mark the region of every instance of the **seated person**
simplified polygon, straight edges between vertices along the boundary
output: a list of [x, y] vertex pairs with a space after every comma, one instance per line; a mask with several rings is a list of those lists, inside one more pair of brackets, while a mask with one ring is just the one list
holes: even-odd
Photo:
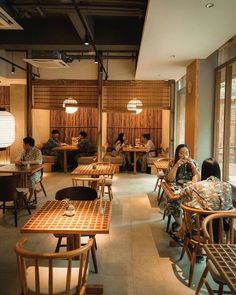
[[113, 148], [112, 153], [113, 156], [117, 156], [117, 155], [122, 157], [123, 161], [122, 162], [122, 170], [125, 170], [126, 168], [130, 169], [131, 163], [130, 154], [128, 153], [124, 153], [122, 150], [125, 145], [127, 145], [127, 143], [126, 138], [124, 133], [119, 133], [119, 134], [116, 140]]
[[[33, 145], [35, 145], [35, 141], [33, 138], [29, 137], [25, 137], [23, 140], [23, 149], [24, 149], [20, 155], [16, 158], [15, 164], [18, 165], [25, 164], [23, 165], [30, 164], [42, 164], [43, 160], [42, 158], [42, 154], [40, 150]], [[30, 201], [34, 192], [35, 186], [40, 180], [41, 176], [41, 171], [37, 171], [31, 175], [27, 176], [27, 186], [29, 189], [29, 193], [28, 201]]]
[[[180, 197], [181, 200], [184, 205], [194, 208], [212, 211], [222, 211], [229, 210], [233, 208], [232, 199], [232, 191], [231, 186], [229, 183], [221, 181], [221, 174], [219, 164], [213, 158], [209, 158], [204, 161], [202, 165], [201, 176], [201, 181], [195, 183], [188, 186], [181, 192]], [[182, 226], [175, 236], [182, 239], [184, 232], [184, 227]], [[218, 225], [214, 224], [217, 226], [212, 229], [218, 232]]]
[[52, 129], [51, 136], [52, 134], [51, 138], [49, 138], [47, 142], [42, 149], [42, 154], [44, 155], [48, 155], [57, 156], [59, 152], [52, 150], [56, 147], [62, 146], [67, 144], [61, 142], [59, 139], [60, 134], [58, 130], [54, 129], [53, 131]]
[[155, 157], [156, 155], [155, 145], [154, 144], [150, 138], [150, 134], [148, 132], [147, 134], [143, 134], [144, 141], [145, 143], [146, 153], [142, 156], [141, 165], [141, 172], [146, 172], [147, 168], [147, 158], [150, 157]]
[[51, 138], [49, 138], [47, 142], [42, 149], [42, 154], [44, 155], [55, 156], [57, 157], [57, 161], [55, 167], [56, 170], [63, 170], [63, 153], [53, 150], [56, 147], [62, 146], [66, 145], [66, 143], [62, 143], [59, 139], [60, 134], [58, 130], [54, 129], [51, 133]]
[[[181, 144], [176, 147], [175, 156], [174, 160], [169, 163], [166, 174], [166, 181], [171, 182], [183, 183], [190, 182], [196, 182], [200, 180], [199, 166], [196, 161], [190, 158], [190, 150], [186, 144]], [[182, 217], [180, 207], [180, 200], [176, 201], [170, 202], [168, 204], [167, 213], [172, 215], [176, 221], [172, 226], [172, 230], [177, 230], [180, 228], [182, 221]]]
[[85, 131], [81, 131], [78, 138], [78, 148], [77, 155], [78, 157], [85, 156], [95, 155], [94, 154], [93, 150], [92, 152], [92, 147], [90, 143], [87, 138], [87, 133]]

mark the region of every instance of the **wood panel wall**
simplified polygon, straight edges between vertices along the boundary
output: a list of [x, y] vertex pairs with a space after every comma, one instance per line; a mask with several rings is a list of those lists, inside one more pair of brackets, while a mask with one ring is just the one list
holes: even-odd
[[88, 135], [88, 139], [92, 145], [97, 146], [97, 134], [98, 114], [96, 108], [79, 108], [77, 112], [73, 114], [69, 114], [64, 111], [56, 110], [50, 110], [50, 131], [54, 129], [58, 129], [60, 131], [61, 139], [66, 142], [71, 143], [71, 138], [79, 135], [79, 132], [84, 130]]
[[[108, 112], [107, 119], [107, 139], [109, 146], [113, 146], [113, 145], [116, 140], [119, 133], [121, 132], [125, 133], [126, 137], [130, 143], [135, 144], [135, 138], [140, 138], [141, 142], [143, 139], [142, 134], [146, 133], [150, 133], [152, 139], [156, 147], [160, 147], [162, 136], [163, 129], [162, 124], [162, 110], [158, 110], [144, 109], [139, 115], [128, 113]], [[165, 132], [169, 132], [169, 130], [165, 130]]]
[[39, 79], [34, 81], [32, 85], [33, 108], [42, 109], [63, 109], [63, 101], [69, 97], [77, 100], [79, 106], [83, 107], [97, 107], [98, 87], [98, 80], [41, 80]]
[[170, 109], [170, 97], [171, 93], [170, 82], [166, 81], [131, 81], [127, 81], [104, 81], [103, 88], [103, 110], [106, 111], [112, 110], [121, 111], [127, 111], [127, 106], [128, 102], [134, 98], [137, 98], [141, 100], [143, 104], [143, 108], [162, 109]]
[[186, 106], [185, 129], [185, 140], [186, 144], [188, 144], [191, 152], [191, 156], [196, 159], [197, 153], [197, 143], [198, 121], [198, 110], [199, 88], [199, 62], [200, 61], [196, 60], [190, 64], [187, 68], [186, 79]]
[[[8, 86], [0, 86], [0, 108], [5, 108], [6, 111], [10, 111], [10, 87]], [[0, 164], [4, 164], [9, 162], [10, 160], [10, 148], [5, 149], [7, 150], [0, 150]], [[0, 131], [1, 133], [1, 129]]]

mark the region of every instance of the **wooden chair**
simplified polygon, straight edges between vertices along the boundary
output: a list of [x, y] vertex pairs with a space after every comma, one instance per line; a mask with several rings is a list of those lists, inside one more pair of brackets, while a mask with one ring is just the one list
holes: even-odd
[[165, 171], [167, 170], [170, 160], [173, 160], [170, 158], [160, 158], [154, 162], [154, 164], [157, 170], [157, 178], [156, 183], [154, 189], [154, 193], [156, 190], [158, 186], [158, 193], [157, 197], [158, 205], [160, 204], [162, 199], [161, 196], [161, 183], [165, 178]]
[[[98, 198], [97, 197], [97, 193], [95, 189], [89, 187], [81, 186], [76, 186], [72, 187], [68, 187], [60, 190], [56, 192], [55, 199], [58, 200], [62, 200], [66, 198], [68, 198], [71, 200], [93, 201]], [[95, 272], [96, 274], [98, 272], [98, 268], [97, 264], [96, 253], [97, 246], [96, 242], [95, 235], [90, 235], [89, 238], [92, 238], [94, 241], [91, 251]], [[63, 247], [67, 247], [67, 242], [66, 244], [62, 244], [62, 239], [64, 238], [68, 238], [68, 236], [61, 234], [55, 234], [54, 236], [58, 239], [56, 247], [55, 252], [59, 252], [60, 248]], [[82, 241], [82, 245], [84, 244]], [[84, 237], [86, 236], [81, 235]]]
[[[109, 200], [112, 201], [113, 197], [112, 185], [113, 183], [113, 175], [103, 175], [104, 178], [105, 176], [105, 188], [106, 186], [107, 188], [107, 192], [106, 192], [104, 187], [104, 193], [107, 193], [109, 197]], [[111, 162], [106, 163], [108, 162], [97, 162], [96, 164], [108, 165], [109, 167], [110, 163]]]
[[35, 187], [34, 192], [34, 203], [37, 204], [37, 194], [42, 191], [43, 191], [43, 192], [46, 198], [47, 196], [47, 195], [44, 187], [42, 182], [43, 178], [43, 168], [40, 170], [41, 174], [40, 181], [38, 182], [40, 186], [40, 188], [38, 191]]
[[[15, 249], [17, 260], [19, 276], [20, 280], [21, 292], [22, 295], [34, 294], [38, 295], [43, 294], [63, 294], [67, 295], [72, 294], [71, 291], [76, 289], [76, 294], [80, 295], [87, 294], [85, 290], [88, 273], [88, 269], [89, 253], [93, 243], [91, 238], [86, 245], [78, 249], [66, 252], [58, 253], [34, 253], [21, 247], [27, 240], [25, 237], [16, 243]], [[75, 258], [80, 258], [77, 260], [71, 260]]]
[[[205, 218], [202, 224], [203, 232], [205, 240], [205, 243], [216, 244], [214, 243], [227, 244], [235, 244], [234, 237], [234, 223], [236, 219], [236, 211], [233, 212], [223, 212], [212, 214]], [[196, 290], [197, 295], [204, 283], [209, 293], [210, 294], [214, 294], [215, 290], [212, 289], [207, 280], [207, 275], [209, 271], [213, 279], [219, 286], [218, 290], [216, 292], [217, 294], [222, 295], [223, 293], [223, 289], [226, 284], [225, 280], [220, 275], [214, 266], [211, 260], [209, 258], [204, 271], [199, 282], [198, 286]], [[227, 224], [225, 224], [225, 219], [227, 219]]]
[[[196, 259], [197, 253], [201, 253], [202, 247], [205, 242], [202, 226], [203, 221], [207, 216], [215, 213], [219, 213], [219, 211], [215, 211], [203, 210], [192, 208], [182, 204], [181, 206], [183, 210], [184, 217], [183, 221], [185, 230], [184, 245], [181, 254], [180, 259], [182, 259], [186, 251], [190, 260], [190, 264], [189, 277], [188, 286], [191, 286], [194, 270]], [[230, 211], [222, 211], [221, 212], [227, 213]]]
[[[17, 187], [19, 186], [20, 180], [20, 176], [18, 175], [12, 175], [8, 176], [0, 176], [0, 202], [2, 202], [2, 204], [0, 208], [3, 209], [3, 214], [5, 214], [6, 209], [13, 209], [14, 211], [15, 226], [17, 226], [17, 213], [19, 202], [22, 201], [24, 206], [25, 206], [29, 214], [31, 214], [30, 208], [29, 208], [26, 196], [27, 193], [19, 191], [17, 191]], [[13, 205], [8, 205], [6, 204], [13, 201]]]

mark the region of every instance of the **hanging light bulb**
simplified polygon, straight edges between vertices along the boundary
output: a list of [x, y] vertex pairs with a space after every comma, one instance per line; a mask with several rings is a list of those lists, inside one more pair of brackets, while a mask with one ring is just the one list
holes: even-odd
[[89, 39], [88, 32], [85, 33], [84, 45], [88, 46], [90, 43], [89, 44]]
[[14, 74], [15, 74], [15, 67], [16, 66], [12, 65], [11, 73]]
[[11, 113], [4, 110], [0, 110], [0, 131], [1, 129], [0, 136], [0, 148], [4, 148], [8, 147], [13, 144], [13, 143], [15, 140], [15, 118]]
[[137, 114], [140, 114], [142, 112], [142, 108], [143, 104], [142, 103], [139, 99], [135, 98], [131, 100], [130, 100], [127, 105], [127, 108], [128, 110]]
[[78, 109], [78, 103], [75, 99], [71, 98], [69, 98], [65, 100], [64, 99], [63, 106], [64, 107], [66, 112], [70, 114], [71, 114], [75, 113]]
[[95, 57], [94, 62], [95, 63], [97, 64], [98, 62], [98, 58], [96, 53]]

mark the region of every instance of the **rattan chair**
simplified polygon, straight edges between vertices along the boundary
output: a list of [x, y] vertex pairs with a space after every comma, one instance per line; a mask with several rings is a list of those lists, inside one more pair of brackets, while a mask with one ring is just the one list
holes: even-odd
[[[29, 214], [31, 214], [30, 208], [29, 208], [26, 196], [27, 193], [26, 193], [22, 191], [17, 191], [17, 187], [19, 186], [20, 180], [20, 176], [18, 175], [12, 175], [8, 176], [0, 176], [0, 202], [2, 202], [1, 206], [0, 204], [0, 209], [3, 209], [3, 214], [5, 214], [6, 209], [12, 209], [14, 210], [14, 214], [15, 226], [18, 224], [17, 215], [20, 200], [21, 201], [22, 201]], [[13, 203], [13, 205], [9, 204], [9, 202]]]
[[[79, 186], [72, 186], [74, 187], [70, 187], [64, 188], [56, 192], [55, 199], [58, 200], [62, 200], [66, 198], [68, 198], [71, 200], [92, 201], [93, 201], [98, 198], [97, 197], [97, 193], [95, 189], [89, 187]], [[95, 235], [91, 235], [88, 237], [94, 239], [94, 243], [91, 250], [94, 267], [95, 272], [97, 273], [98, 269], [96, 255], [97, 244], [96, 243]], [[68, 236], [67, 235], [59, 234], [54, 234], [54, 236], [58, 239], [56, 247], [55, 252], [59, 252], [59, 251], [61, 247], [66, 247], [67, 249], [67, 242], [66, 244], [62, 244], [62, 239], [64, 238], [68, 238]], [[83, 237], [87, 237], [84, 234]], [[84, 244], [83, 242], [82, 245]]]
[[[194, 270], [196, 259], [197, 253], [201, 253], [203, 244], [205, 243], [205, 240], [202, 228], [202, 223], [207, 216], [215, 213], [219, 213], [219, 211], [202, 210], [189, 207], [182, 204], [181, 206], [183, 210], [184, 218], [184, 226], [185, 230], [184, 245], [181, 254], [180, 259], [182, 259], [186, 251], [190, 260], [190, 265], [188, 285], [189, 287], [191, 286]], [[230, 211], [222, 211], [221, 212], [227, 213]]]
[[161, 191], [161, 184], [162, 182], [165, 178], [165, 171], [167, 170], [170, 160], [173, 160], [170, 158], [159, 158], [161, 159], [157, 159], [154, 164], [157, 170], [157, 178], [156, 183], [154, 189], [154, 193], [156, 190], [158, 186], [158, 193], [157, 197], [158, 205], [160, 204], [162, 199], [161, 196], [162, 196]]
[[[21, 246], [28, 240], [24, 238], [16, 243], [15, 249], [17, 260], [19, 276], [20, 280], [21, 292], [22, 295], [37, 294], [35, 295], [46, 294], [65, 294], [63, 295], [76, 294], [81, 295], [86, 294], [86, 284], [88, 273], [88, 269], [89, 253], [93, 243], [91, 238], [86, 245], [78, 249], [60, 253], [35, 253], [25, 249]], [[72, 259], [77, 258], [77, 261]]]
[[[236, 219], [236, 211], [233, 212], [225, 212], [217, 213], [210, 215], [204, 219], [202, 224], [203, 232], [205, 240], [205, 243], [216, 244], [214, 243], [227, 244], [235, 244], [234, 237], [234, 223]], [[220, 295], [224, 293], [223, 287], [226, 283], [223, 277], [219, 274], [211, 260], [209, 259], [207, 262], [206, 267], [202, 275], [195, 293], [198, 295], [201, 288], [204, 283], [210, 295], [216, 292], [211, 287], [207, 280], [207, 275], [209, 271], [215, 283], [219, 284], [219, 287], [216, 293]], [[230, 260], [229, 264], [233, 263]]]

